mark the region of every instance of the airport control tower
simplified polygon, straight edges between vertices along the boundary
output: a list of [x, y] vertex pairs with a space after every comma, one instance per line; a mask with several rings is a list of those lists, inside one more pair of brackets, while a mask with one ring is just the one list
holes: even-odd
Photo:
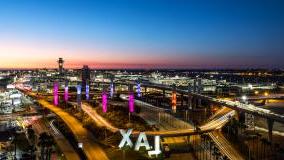
[[64, 61], [63, 58], [59, 58], [58, 62], [57, 60], [59, 67], [59, 69], [58, 70], [60, 75], [63, 75], [64, 70], [63, 65]]

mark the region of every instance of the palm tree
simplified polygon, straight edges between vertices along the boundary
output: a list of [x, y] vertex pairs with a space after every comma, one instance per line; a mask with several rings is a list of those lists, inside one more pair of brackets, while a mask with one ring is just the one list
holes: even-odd
[[16, 159], [17, 149], [17, 145], [18, 137], [17, 139], [17, 134], [15, 131], [14, 136], [12, 143], [14, 143], [14, 159]]
[[223, 155], [222, 158], [222, 160], [229, 160], [229, 158], [225, 155]]
[[30, 145], [29, 147], [30, 155], [31, 160], [34, 160], [35, 158], [34, 152], [36, 151], [36, 147], [34, 145]]
[[[203, 152], [204, 150], [202, 149], [204, 149], [202, 145], [204, 143], [205, 139], [205, 135], [203, 134], [201, 134], [200, 137], [201, 140], [200, 145], [200, 152], [201, 152], [205, 153]], [[203, 155], [205, 154], [202, 154], [202, 159], [204, 159]]]
[[209, 144], [210, 154], [210, 158], [208, 159], [211, 159], [212, 151], [213, 145], [214, 147], [214, 141], [213, 143], [211, 139], [210, 138]]
[[50, 135], [48, 135], [46, 142], [46, 149], [47, 147], [46, 156], [46, 160], [50, 160], [52, 151], [52, 148], [55, 142], [54, 141], [53, 137]]
[[271, 156], [272, 150], [272, 143], [269, 141], [267, 141], [267, 145], [270, 149], [270, 152], [268, 152], [267, 156]]
[[28, 127], [27, 132], [28, 137], [32, 143], [33, 144], [35, 140], [35, 134], [34, 130], [30, 127]]
[[214, 155], [216, 159], [218, 159], [218, 155], [217, 155], [219, 150], [218, 149], [214, 144], [213, 149], [213, 155]]
[[40, 134], [39, 139], [38, 145], [40, 148], [41, 149], [40, 153], [41, 157], [40, 155], [41, 158], [39, 159], [44, 160], [45, 155], [46, 143], [48, 142], [46, 142], [48, 135], [46, 132], [44, 132]]
[[54, 140], [52, 136], [47, 134], [48, 133], [44, 132], [40, 134], [39, 139], [38, 146], [42, 147], [41, 148], [41, 160], [49, 160], [51, 156], [52, 148], [52, 147], [54, 144]]
[[260, 133], [256, 133], [257, 139], [257, 143], [256, 156], [257, 154], [256, 159], [258, 159], [259, 155], [259, 141], [261, 137], [261, 134]]
[[219, 160], [221, 156], [221, 154], [219, 150], [217, 150], [216, 155], [216, 159]]
[[261, 138], [262, 146], [262, 152], [263, 156], [261, 157], [265, 158], [266, 157], [265, 153], [266, 155], [266, 151], [267, 139], [263, 138]]
[[279, 155], [280, 159], [283, 158], [284, 150], [284, 149], [280, 147], [278, 150]]
[[239, 126], [241, 130], [241, 134], [243, 134], [244, 130], [248, 127], [244, 124], [242, 123], [239, 123]]
[[280, 148], [280, 144], [279, 143], [275, 143], [274, 146], [275, 152], [274, 150], [275, 155], [275, 159], [278, 159], [279, 150]]
[[204, 143], [203, 147], [204, 145], [204, 153], [207, 160], [207, 156], [206, 152], [208, 149], [208, 144], [210, 139], [208, 135], [207, 134], [203, 134], [204, 136], [203, 137]]

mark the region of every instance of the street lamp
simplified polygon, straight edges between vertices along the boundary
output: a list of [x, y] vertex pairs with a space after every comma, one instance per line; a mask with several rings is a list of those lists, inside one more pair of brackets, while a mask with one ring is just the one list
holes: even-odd
[[253, 88], [252, 84], [248, 84], [248, 87], [251, 91]]
[[247, 100], [247, 96], [245, 95], [243, 95], [242, 98], [243, 101], [246, 101]]
[[247, 104], [247, 97], [248, 96], [244, 95], [242, 97], [243, 102], [246, 104]]

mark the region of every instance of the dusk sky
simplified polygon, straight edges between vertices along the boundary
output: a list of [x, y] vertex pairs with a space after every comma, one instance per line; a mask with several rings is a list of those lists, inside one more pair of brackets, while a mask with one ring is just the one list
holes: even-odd
[[78, 68], [85, 64], [93, 68], [210, 68], [265, 67], [269, 68], [284, 67], [284, 0], [275, 1], [271, 0], [264, 1], [260, 0], [243, 1], [239, 0], [210, 0], [206, 1], [198, 0], [194, 1], [176, 0], [131, 0], [127, 1], [121, 0], [101, 0], [95, 1], [77, 0], [37, 0], [33, 1], [25, 0], [0, 0], [0, 68], [57, 68], [56, 60], [61, 57], [66, 61], [65, 67]]

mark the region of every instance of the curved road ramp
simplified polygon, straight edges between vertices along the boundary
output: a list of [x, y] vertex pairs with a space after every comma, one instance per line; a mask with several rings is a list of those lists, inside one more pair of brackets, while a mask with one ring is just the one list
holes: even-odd
[[[95, 137], [85, 128], [84, 128], [82, 123], [80, 122], [74, 117], [60, 108], [51, 104], [45, 100], [41, 99], [38, 99], [38, 102], [41, 106], [46, 108], [53, 112], [61, 118], [67, 125], [75, 136], [78, 142], [82, 144], [82, 149], [88, 159], [93, 160], [107, 160], [109, 159], [104, 151], [95, 140]], [[37, 99], [37, 97], [35, 93], [31, 92], [27, 92], [21, 88], [17, 88], [22, 91], [29, 96], [33, 97]]]

